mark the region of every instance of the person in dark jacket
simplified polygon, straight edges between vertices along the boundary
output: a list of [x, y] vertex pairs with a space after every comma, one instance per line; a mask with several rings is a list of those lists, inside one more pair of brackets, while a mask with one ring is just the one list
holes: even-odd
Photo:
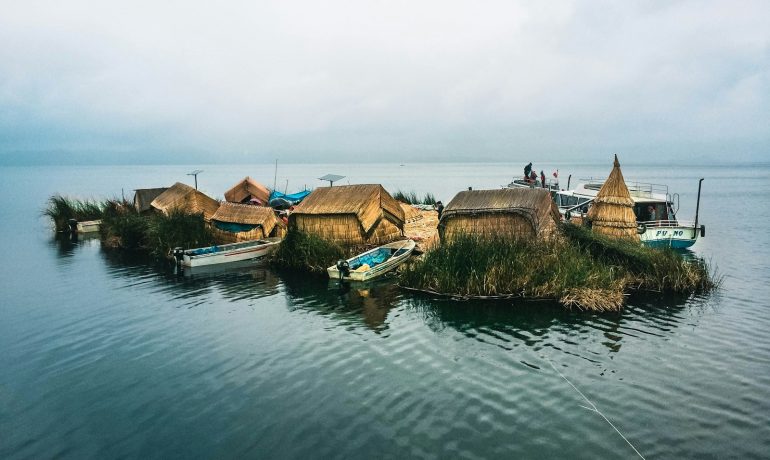
[[525, 180], [529, 180], [531, 171], [532, 171], [532, 164], [530, 161], [524, 168], [524, 176]]
[[435, 205], [438, 213], [438, 219], [440, 220], [444, 207], [443, 203], [441, 201], [437, 201]]
[[541, 184], [543, 188], [546, 188], [546, 185], [544, 172], [542, 169], [540, 173], [541, 180]]

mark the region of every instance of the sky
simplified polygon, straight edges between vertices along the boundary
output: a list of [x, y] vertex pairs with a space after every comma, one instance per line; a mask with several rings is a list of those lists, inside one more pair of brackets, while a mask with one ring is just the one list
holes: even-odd
[[685, 164], [695, 161], [767, 161], [770, 157], [770, 2], [760, 1], [469, 1], [265, 0], [209, 2], [185, 1], [0, 1], [0, 164], [223, 163], [291, 162], [496, 161], [512, 157], [551, 161], [605, 158], [614, 152], [631, 161], [666, 161]]

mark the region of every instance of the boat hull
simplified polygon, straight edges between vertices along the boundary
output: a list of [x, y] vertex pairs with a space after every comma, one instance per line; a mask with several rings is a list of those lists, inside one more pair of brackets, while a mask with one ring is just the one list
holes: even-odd
[[218, 247], [222, 250], [201, 254], [194, 254], [195, 250], [185, 251], [181, 262], [183, 266], [192, 268], [212, 265], [246, 261], [257, 261], [266, 257], [278, 249], [279, 239], [269, 239], [267, 240], [260, 240], [251, 245], [244, 243], [237, 243], [230, 245], [225, 245]]
[[689, 226], [658, 226], [647, 224], [644, 232], [640, 234], [640, 239], [643, 244], [650, 247], [668, 247], [676, 249], [685, 249], [694, 245], [698, 238], [700, 233], [700, 229]]
[[82, 234], [89, 233], [94, 233], [99, 231], [102, 220], [94, 220], [92, 221], [83, 221], [77, 223], [77, 232]]
[[[395, 269], [410, 257], [416, 244], [409, 239], [407, 242], [401, 242], [388, 244], [375, 249], [386, 248], [395, 248], [404, 250], [401, 254], [394, 256], [383, 262], [376, 265], [365, 271], [358, 271], [352, 270], [346, 275], [340, 278], [340, 273], [336, 266], [337, 265], [326, 268], [330, 279], [341, 279], [347, 281], [368, 281], [381, 276]], [[355, 258], [347, 259], [351, 261], [362, 255], [360, 255]]]

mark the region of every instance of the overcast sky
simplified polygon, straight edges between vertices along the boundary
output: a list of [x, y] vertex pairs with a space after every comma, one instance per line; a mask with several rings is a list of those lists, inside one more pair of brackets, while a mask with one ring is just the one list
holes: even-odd
[[71, 1], [0, 0], [0, 164], [78, 162], [193, 162], [332, 161], [501, 160], [512, 156], [542, 160], [606, 158], [612, 152], [627, 158], [686, 161], [705, 159], [758, 161], [770, 159], [770, 2], [760, 1], [420, 1], [245, 1], [241, 2]]

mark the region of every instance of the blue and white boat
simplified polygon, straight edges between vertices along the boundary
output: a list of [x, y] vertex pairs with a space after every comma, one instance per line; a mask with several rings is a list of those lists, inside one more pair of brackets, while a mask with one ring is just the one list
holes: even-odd
[[[631, 197], [634, 202], [634, 212], [637, 218], [637, 228], [642, 244], [653, 247], [670, 247], [676, 249], [683, 249], [691, 247], [699, 237], [705, 237], [705, 225], [699, 225], [698, 218], [702, 179], [699, 182], [695, 217], [694, 221], [685, 221], [677, 218], [676, 213], [679, 207], [679, 194], [670, 194], [666, 185], [653, 184], [627, 181], [626, 183]], [[567, 221], [573, 216], [585, 214], [594, 199], [603, 185], [603, 181], [593, 181], [589, 180], [572, 190], [559, 191], [555, 193], [554, 200]]]
[[416, 244], [411, 240], [401, 240], [378, 247], [346, 260], [339, 260], [336, 265], [327, 268], [327, 272], [330, 278], [352, 281], [367, 281], [391, 271], [407, 260], [412, 253]]

